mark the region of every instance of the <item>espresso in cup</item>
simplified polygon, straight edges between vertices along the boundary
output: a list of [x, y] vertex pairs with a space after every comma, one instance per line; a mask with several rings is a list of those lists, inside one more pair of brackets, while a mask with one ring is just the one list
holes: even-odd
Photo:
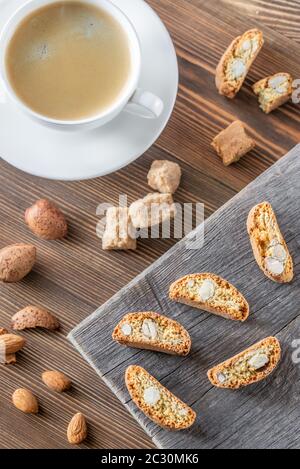
[[18, 97], [35, 112], [52, 119], [67, 121], [85, 119], [99, 114], [110, 108], [122, 94], [131, 74], [131, 58], [130, 49], [126, 33], [118, 21], [106, 11], [91, 4], [74, 0], [68, 0], [50, 4], [35, 11], [28, 16], [19, 24], [8, 45], [5, 58], [7, 75], [11, 86]]

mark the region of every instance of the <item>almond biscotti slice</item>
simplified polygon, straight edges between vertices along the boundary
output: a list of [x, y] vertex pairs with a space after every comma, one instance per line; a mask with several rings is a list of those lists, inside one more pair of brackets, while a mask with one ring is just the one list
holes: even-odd
[[136, 348], [145, 349], [161, 352], [174, 355], [185, 356], [189, 354], [191, 346], [191, 340], [187, 331], [178, 322], [167, 317], [154, 312], [138, 312], [126, 314], [113, 331], [112, 338], [120, 344]]
[[259, 266], [268, 278], [276, 282], [283, 283], [287, 283], [292, 281], [294, 275], [293, 270], [293, 261], [288, 249], [287, 245], [279, 228], [276, 216], [270, 203], [264, 202], [252, 208], [249, 214], [247, 222], [247, 228], [255, 258]]
[[277, 74], [267, 77], [259, 81], [253, 85], [253, 91], [258, 97], [261, 109], [267, 114], [271, 112], [287, 102], [291, 98], [293, 91], [293, 79], [290, 74], [286, 73], [277, 73]]
[[268, 375], [274, 371], [280, 360], [281, 356], [281, 348], [278, 339], [274, 337], [269, 337], [252, 346], [241, 353], [231, 358], [208, 371], [208, 377], [211, 383], [215, 386], [221, 388], [238, 389], [265, 379]]
[[142, 367], [133, 365], [128, 367], [125, 374], [125, 382], [130, 395], [133, 401], [144, 414], [160, 426], [166, 429], [175, 431], [189, 428], [194, 422], [196, 417], [196, 413], [184, 403], [176, 397], [157, 380], [144, 369]]
[[198, 274], [190, 274], [176, 281], [170, 286], [169, 293], [170, 299], [181, 303], [186, 304], [223, 317], [229, 319], [239, 321], [245, 321], [249, 315], [249, 306], [243, 295], [232, 285], [227, 281], [216, 275], [211, 273], [200, 273]]
[[219, 93], [233, 99], [241, 88], [249, 70], [259, 53], [264, 43], [263, 33], [257, 29], [251, 29], [235, 39], [233, 41], [223, 55], [218, 65], [216, 72], [216, 85]]

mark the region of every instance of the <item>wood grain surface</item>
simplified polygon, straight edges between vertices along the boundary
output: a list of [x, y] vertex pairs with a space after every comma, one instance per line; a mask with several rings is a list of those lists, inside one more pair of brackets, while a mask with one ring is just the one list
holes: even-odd
[[[298, 1], [250, 1], [246, 2], [185, 0], [149, 0], [150, 5], [157, 11], [169, 29], [176, 46], [180, 69], [180, 86], [177, 104], [168, 126], [158, 141], [148, 152], [127, 168], [113, 175], [85, 182], [67, 183], [42, 180], [25, 174], [0, 161], [0, 246], [22, 241], [32, 242], [38, 247], [38, 261], [32, 273], [23, 281], [15, 285], [0, 285], [1, 305], [1, 326], [8, 327], [13, 313], [28, 304], [40, 304], [52, 310], [60, 319], [63, 326], [60, 332], [51, 334], [38, 331], [23, 332], [29, 344], [20, 355], [15, 367], [1, 367], [0, 382], [0, 448], [57, 448], [70, 447], [66, 440], [66, 429], [70, 418], [77, 410], [85, 413], [90, 424], [90, 437], [82, 447], [115, 448], [150, 447], [154, 445], [102, 381], [66, 340], [67, 333], [173, 245], [175, 240], [144, 241], [134, 253], [104, 253], [95, 232], [97, 223], [96, 208], [100, 202], [117, 203], [119, 194], [127, 193], [131, 202], [147, 193], [146, 175], [152, 160], [164, 158], [180, 162], [183, 169], [183, 181], [175, 197], [178, 202], [204, 202], [207, 217], [221, 206], [293, 147], [299, 140], [300, 106], [289, 104], [267, 117], [257, 108], [257, 102], [250, 89], [251, 83], [265, 74], [281, 70], [288, 71], [300, 78], [299, 53], [299, 25], [300, 13]], [[265, 31], [267, 43], [251, 72], [246, 84], [236, 100], [228, 101], [217, 94], [214, 85], [214, 70], [220, 56], [232, 38], [254, 24], [260, 24]], [[40, 197], [47, 197], [58, 203], [67, 216], [71, 232], [64, 242], [45, 242], [35, 239], [25, 226], [23, 219], [23, 211]], [[233, 167], [225, 168], [209, 146], [213, 136], [236, 117], [246, 121], [258, 144], [256, 149]], [[39, 396], [42, 412], [37, 416], [25, 416], [11, 406], [11, 394], [19, 386], [29, 387]], [[56, 368], [67, 373], [74, 381], [73, 390], [62, 396], [51, 393], [41, 382], [40, 375], [42, 370]], [[261, 14], [255, 14], [256, 6]]]
[[[188, 248], [187, 240], [182, 240], [75, 329], [68, 337], [146, 430], [158, 447], [179, 449], [227, 448], [300, 448], [300, 431], [299, 386], [300, 368], [292, 359], [292, 342], [299, 339], [300, 310], [300, 283], [299, 276], [300, 258], [298, 234], [300, 229], [300, 144], [298, 146], [238, 194], [195, 230], [193, 238], [199, 233], [205, 232], [204, 245], [195, 250]], [[125, 313], [144, 310], [157, 311], [181, 322], [189, 332], [192, 340], [191, 354], [183, 358], [120, 346], [111, 339], [111, 333]], [[224, 319], [169, 300], [168, 293], [170, 284], [185, 275], [198, 272], [213, 272], [228, 280], [244, 294], [250, 305], [250, 318], [243, 324]], [[177, 396], [183, 400], [195, 410], [198, 416], [196, 424], [187, 431], [172, 432], [161, 429], [140, 412], [130, 398], [124, 382], [125, 369], [130, 365], [138, 365], [144, 367]], [[247, 215], [252, 207], [264, 200], [269, 201], [274, 208], [295, 264], [295, 279], [291, 284], [281, 285], [266, 278], [259, 269], [254, 258], [246, 228]], [[266, 337], [276, 335], [281, 342], [283, 359], [275, 373], [265, 381], [238, 392], [215, 389], [205, 375], [209, 369]]]

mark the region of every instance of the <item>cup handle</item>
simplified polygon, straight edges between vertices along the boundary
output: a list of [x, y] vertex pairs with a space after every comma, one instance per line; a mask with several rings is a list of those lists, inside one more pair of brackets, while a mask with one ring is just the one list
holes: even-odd
[[125, 111], [143, 118], [154, 119], [160, 117], [163, 111], [164, 107], [163, 101], [159, 97], [148, 91], [145, 91], [141, 89], [137, 89], [126, 106]]

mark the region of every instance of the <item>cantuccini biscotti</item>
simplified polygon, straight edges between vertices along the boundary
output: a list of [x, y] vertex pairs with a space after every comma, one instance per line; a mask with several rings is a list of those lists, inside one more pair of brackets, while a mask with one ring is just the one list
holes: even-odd
[[256, 146], [256, 142], [247, 134], [244, 123], [238, 120], [230, 124], [227, 128], [222, 131], [213, 139], [212, 144], [217, 153], [222, 159], [225, 166], [227, 166], [240, 160], [241, 157], [245, 155], [250, 151]]
[[176, 281], [170, 286], [169, 293], [170, 299], [223, 317], [229, 319], [239, 321], [245, 321], [249, 315], [249, 306], [243, 295], [232, 285], [226, 280], [212, 273], [201, 273], [197, 274], [190, 274]]
[[142, 349], [146, 349], [174, 355], [186, 356], [190, 352], [191, 344], [191, 340], [187, 331], [178, 322], [167, 317], [154, 312], [138, 312], [126, 314], [115, 328], [112, 335], [113, 339], [123, 345]]
[[219, 93], [233, 99], [241, 88], [249, 70], [264, 44], [263, 33], [257, 29], [252, 29], [234, 39], [222, 57], [218, 65], [216, 72], [216, 85]]
[[213, 385], [220, 388], [237, 389], [244, 387], [262, 380], [272, 373], [280, 361], [281, 355], [281, 348], [278, 339], [274, 337], [269, 337], [252, 346], [241, 353], [220, 364], [208, 371], [208, 378]]
[[267, 77], [259, 81], [253, 85], [253, 91], [258, 97], [261, 109], [267, 114], [271, 112], [287, 102], [291, 98], [293, 91], [293, 79], [290, 74], [286, 73], [277, 73], [277, 74]]
[[247, 228], [255, 258], [259, 266], [266, 276], [275, 282], [284, 283], [292, 281], [294, 275], [293, 270], [293, 261], [288, 249], [287, 245], [280, 230], [276, 217], [271, 204], [267, 202], [263, 202], [252, 208], [249, 214], [247, 222]]
[[188, 406], [174, 395], [157, 380], [144, 369], [142, 367], [133, 365], [128, 367], [125, 374], [125, 382], [130, 395], [133, 401], [144, 414], [160, 426], [166, 429], [175, 431], [189, 428], [194, 422], [197, 414]]

